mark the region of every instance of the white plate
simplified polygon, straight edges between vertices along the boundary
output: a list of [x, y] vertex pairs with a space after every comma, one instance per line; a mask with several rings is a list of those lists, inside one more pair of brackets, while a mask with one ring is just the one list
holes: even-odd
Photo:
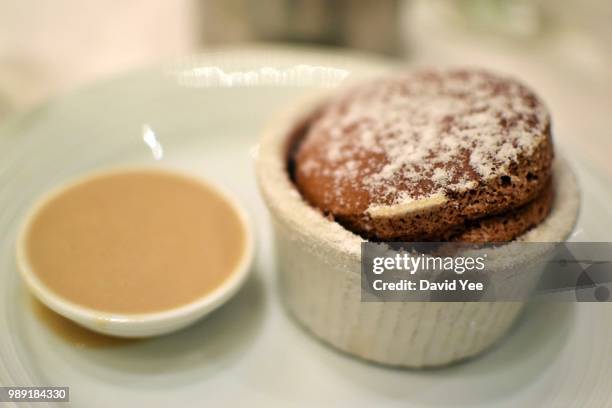
[[[448, 368], [425, 371], [396, 370], [367, 364], [340, 354], [309, 336], [285, 314], [277, 293], [268, 219], [254, 183], [252, 158], [261, 128], [274, 112], [307, 89], [303, 86], [194, 87], [193, 77], [183, 77], [182, 86], [168, 69], [155, 68], [122, 76], [57, 99], [0, 127], [0, 271], [0, 383], [4, 385], [69, 385], [72, 405], [90, 407], [129, 406], [299, 406], [336, 405], [371, 406], [378, 404], [405, 406], [603, 406], [610, 403], [612, 384], [612, 304], [533, 304], [504, 342], [477, 359]], [[91, 169], [129, 163], [153, 163], [151, 152], [142, 140], [142, 124], [152, 126], [164, 148], [162, 164], [188, 170], [224, 184], [242, 200], [255, 222], [258, 249], [254, 277], [232, 301], [195, 326], [171, 336], [113, 347], [78, 347], [62, 338], [35, 315], [14, 265], [15, 231], [24, 211], [37, 195], [64, 179]], [[386, 64], [375, 60], [319, 52], [276, 49], [249, 49], [205, 54], [173, 69], [216, 65], [227, 72], [269, 66], [286, 70], [299, 64], [334, 67], [355, 75], [383, 70]], [[578, 230], [580, 240], [610, 240], [612, 190], [608, 181], [598, 178], [597, 172], [576, 162], [583, 190], [583, 205]]]

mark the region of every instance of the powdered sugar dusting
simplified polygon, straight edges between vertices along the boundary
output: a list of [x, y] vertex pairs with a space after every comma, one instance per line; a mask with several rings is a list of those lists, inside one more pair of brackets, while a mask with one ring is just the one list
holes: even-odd
[[308, 157], [306, 165], [299, 170], [308, 177], [328, 177], [336, 188], [327, 194], [338, 203], [348, 190], [363, 189], [369, 194], [371, 204], [398, 204], [439, 195], [449, 191], [460, 191], [472, 188], [478, 183], [504, 174], [505, 169], [516, 160], [519, 154], [529, 154], [545, 138], [550, 121], [548, 112], [543, 104], [528, 88], [516, 81], [481, 71], [468, 70], [436, 71], [429, 70], [405, 73], [352, 88], [330, 102], [321, 115], [313, 123], [300, 148], [302, 157]]

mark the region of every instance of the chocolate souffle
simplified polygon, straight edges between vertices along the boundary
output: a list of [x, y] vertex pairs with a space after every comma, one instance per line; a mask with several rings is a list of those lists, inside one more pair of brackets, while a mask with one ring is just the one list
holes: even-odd
[[550, 116], [542, 101], [526, 86], [515, 80], [480, 70], [422, 70], [398, 74], [352, 87], [332, 98], [305, 125], [295, 143], [291, 157], [294, 182], [305, 199], [327, 216], [366, 239], [381, 241], [441, 241], [500, 242], [514, 240], [547, 218], [553, 201], [552, 172], [553, 151]]
[[542, 101], [527, 87], [514, 80], [480, 70], [408, 70], [329, 92], [317, 92], [286, 107], [263, 132], [256, 163], [258, 183], [273, 222], [280, 292], [291, 315], [318, 338], [351, 355], [382, 364], [415, 368], [439, 366], [463, 360], [481, 353], [504, 336], [520, 314], [525, 302], [393, 302], [363, 301], [362, 275], [362, 241], [434, 241], [505, 242], [494, 249], [495, 260], [487, 263], [487, 274], [495, 286], [511, 277], [515, 290], [529, 290], [540, 278], [543, 268], [525, 266], [543, 255], [539, 245], [517, 247], [518, 241], [538, 243], [563, 242], [570, 236], [576, 221], [581, 198], [572, 170], [562, 156], [553, 159], [550, 116]]

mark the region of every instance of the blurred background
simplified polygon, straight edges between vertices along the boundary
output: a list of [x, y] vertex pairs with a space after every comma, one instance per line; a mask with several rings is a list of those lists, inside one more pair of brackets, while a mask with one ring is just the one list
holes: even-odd
[[0, 0], [0, 121], [12, 114], [26, 110], [56, 94], [66, 92], [85, 83], [123, 71], [234, 43], [271, 42], [293, 45], [321, 45], [347, 48], [385, 55], [418, 65], [475, 65], [488, 67], [520, 77], [534, 87], [545, 99], [553, 112], [557, 138], [566, 149], [579, 149], [612, 175], [608, 157], [612, 152], [612, 3], [608, 0], [424, 0], [159, 0], [58, 0], [42, 2], [33, 0]]

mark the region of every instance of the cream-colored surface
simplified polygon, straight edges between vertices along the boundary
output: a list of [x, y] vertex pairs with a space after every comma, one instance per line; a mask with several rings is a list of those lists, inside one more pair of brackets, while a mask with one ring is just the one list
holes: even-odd
[[160, 0], [126, 0], [121, 2], [64, 0], [41, 2], [33, 0], [10, 1], [0, 0], [0, 120], [2, 115], [2, 100], [5, 96], [9, 105], [17, 110], [32, 107], [54, 94], [66, 92], [86, 82], [167, 58], [186, 54], [196, 49], [199, 41], [197, 5], [194, 0], [179, 0], [171, 2]]
[[426, 198], [406, 201], [395, 205], [370, 205], [366, 211], [372, 218], [381, 218], [392, 217], [413, 212], [425, 211], [444, 204], [447, 200], [443, 193], [438, 193]]
[[[361, 238], [324, 217], [304, 201], [289, 178], [286, 169], [286, 143], [292, 127], [308, 115], [318, 99], [314, 97], [296, 104], [274, 119], [262, 137], [257, 165], [257, 174], [260, 187], [273, 219], [282, 291], [287, 305], [296, 319], [318, 337], [346, 352], [378, 363], [411, 367], [439, 366], [470, 357], [483, 351], [498, 340], [514, 322], [523, 306], [522, 302], [470, 303], [374, 303], [361, 301], [360, 248]], [[564, 161], [557, 160], [554, 171], [557, 194], [551, 213], [545, 222], [522, 238], [527, 241], [564, 241], [571, 232], [576, 220], [579, 204], [578, 188], [573, 174]], [[534, 253], [517, 258], [501, 257], [510, 261], [494, 273], [513, 274], [527, 257], [539, 255]], [[538, 276], [529, 274], [522, 283], [527, 288]], [[513, 250], [511, 245], [504, 249], [510, 255]]]

